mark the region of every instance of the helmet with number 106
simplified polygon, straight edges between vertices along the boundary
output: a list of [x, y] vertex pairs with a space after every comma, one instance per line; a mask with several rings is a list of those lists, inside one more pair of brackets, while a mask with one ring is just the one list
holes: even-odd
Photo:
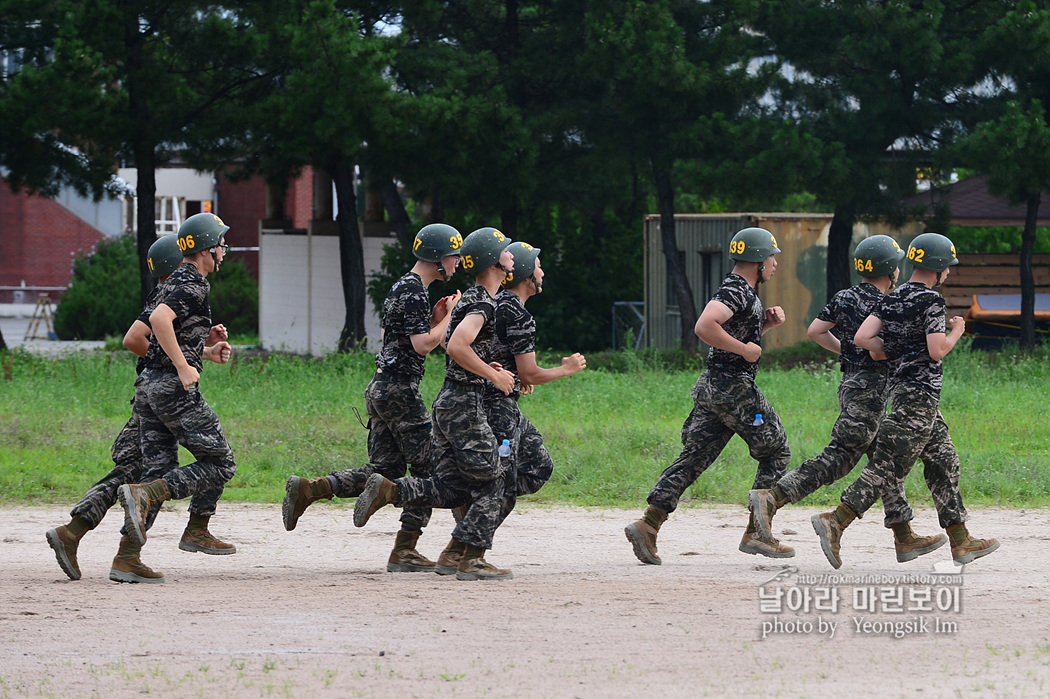
[[922, 269], [939, 273], [950, 267], [958, 264], [955, 246], [948, 237], [935, 233], [924, 233], [914, 239], [908, 249], [907, 258], [914, 266]]
[[182, 264], [183, 254], [178, 244], [177, 236], [170, 234], [165, 234], [152, 244], [148, 252], [147, 263], [152, 277], [156, 279], [170, 275]]
[[178, 244], [184, 256], [188, 256], [204, 250], [208, 250], [217, 247], [225, 234], [229, 229], [218, 216], [210, 213], [201, 213], [188, 217], [180, 227], [177, 236]]
[[781, 252], [772, 233], [766, 229], [755, 227], [740, 230], [734, 235], [729, 246], [729, 257], [734, 260], [750, 262], [763, 262], [770, 256]]
[[420, 260], [432, 262], [439, 262], [445, 257], [451, 255], [459, 255], [464, 239], [457, 229], [444, 223], [435, 223], [422, 227], [415, 237], [412, 250], [415, 257]]
[[855, 249], [853, 257], [855, 270], [863, 277], [871, 278], [892, 275], [905, 255], [905, 253], [893, 238], [885, 235], [874, 235], [860, 242]]
[[485, 227], [476, 230], [466, 236], [460, 251], [462, 265], [464, 269], [475, 275], [490, 267], [497, 265], [503, 251], [512, 241], [495, 228]]
[[541, 250], [523, 242], [514, 242], [505, 248], [511, 252], [514, 262], [513, 272], [507, 276], [503, 283], [504, 288], [511, 288], [533, 276], [536, 268], [536, 262]]

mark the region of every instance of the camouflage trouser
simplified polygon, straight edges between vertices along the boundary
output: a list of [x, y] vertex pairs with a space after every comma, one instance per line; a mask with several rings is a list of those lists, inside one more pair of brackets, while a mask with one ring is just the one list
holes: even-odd
[[[365, 391], [366, 407], [369, 418], [368, 451], [370, 463], [363, 467], [333, 472], [328, 478], [335, 496], [344, 498], [360, 496], [367, 478], [373, 473], [378, 473], [391, 480], [403, 477], [408, 473], [419, 478], [429, 478], [432, 434], [431, 418], [419, 391], [419, 381], [396, 378], [387, 374], [377, 373]], [[399, 518], [405, 531], [421, 531], [429, 521], [432, 509], [426, 507], [406, 507]]]
[[946, 424], [939, 410], [939, 397], [910, 383], [900, 383], [891, 389], [892, 411], [883, 421], [877, 436], [875, 453], [856, 482], [843, 491], [842, 501], [860, 516], [869, 509], [873, 503], [906, 477], [917, 459], [922, 459], [924, 466], [924, 478], [933, 498], [942, 529], [966, 521], [966, 512], [958, 487], [960, 463]]
[[500, 518], [501, 523], [513, 510], [517, 497], [537, 492], [549, 480], [553, 470], [553, 462], [543, 443], [542, 436], [531, 422], [519, 410], [517, 398], [489, 392], [486, 396], [485, 403], [490, 425], [498, 441], [510, 439], [512, 453], [503, 460], [507, 462], [507, 483]]
[[[115, 467], [87, 491], [81, 501], [75, 505], [70, 512], [71, 516], [79, 516], [88, 523], [91, 529], [97, 527], [107, 512], [117, 501], [117, 490], [124, 484], [139, 483], [142, 479], [143, 466], [138, 417], [133, 408], [132, 415], [116, 438], [111, 450], [111, 456]], [[190, 505], [190, 512], [207, 516], [214, 514], [216, 503], [222, 492], [222, 488], [218, 490], [194, 495]], [[147, 529], [152, 526], [159, 509], [154, 509], [147, 518]]]
[[396, 481], [400, 494], [398, 505], [452, 508], [469, 504], [469, 509], [463, 519], [457, 523], [452, 535], [457, 541], [485, 549], [491, 549], [493, 535], [502, 520], [500, 515], [507, 489], [506, 466], [499, 457], [497, 451], [498, 442], [489, 424], [483, 400], [484, 387], [445, 382], [436, 398], [433, 408], [433, 462], [431, 478], [404, 477]]
[[[775, 411], [752, 380], [741, 377], [713, 377], [706, 372], [701, 375], [693, 389], [694, 407], [682, 428], [683, 451], [663, 473], [647, 497], [648, 504], [668, 513], [675, 511], [682, 494], [713, 462], [736, 433], [748, 444], [750, 455], [759, 463], [752, 488], [770, 489], [784, 474], [790, 459], [790, 451], [785, 430]], [[763, 414], [763, 425], [754, 425], [756, 414]]]
[[[838, 402], [841, 412], [833, 427], [831, 442], [820, 454], [808, 460], [782, 478], [778, 484], [794, 503], [848, 475], [863, 455], [867, 454], [870, 460], [874, 452], [874, 440], [886, 412], [888, 397], [888, 377], [885, 373], [863, 370], [852, 370], [845, 373], [838, 388]], [[913, 512], [905, 496], [904, 484], [902, 480], [883, 495], [884, 521], [886, 527], [912, 520]]]
[[[137, 381], [134, 408], [138, 416], [144, 468], [143, 483], [162, 478], [166, 483], [173, 499], [181, 499], [194, 494], [202, 497], [190, 506], [191, 513], [209, 516], [214, 513], [215, 504], [225, 485], [235, 474], [235, 461], [217, 416], [204, 399], [197, 383], [185, 391], [177, 373], [146, 369]], [[177, 447], [180, 443], [197, 459], [194, 463], [179, 467]]]

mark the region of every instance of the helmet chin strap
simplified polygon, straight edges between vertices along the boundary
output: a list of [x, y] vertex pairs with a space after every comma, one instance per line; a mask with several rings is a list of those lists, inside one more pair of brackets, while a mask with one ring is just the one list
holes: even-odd
[[757, 280], [756, 286], [759, 284], [764, 283], [763, 273], [764, 271], [764, 261], [759, 263]]
[[209, 251], [213, 260], [214, 266], [213, 272], [218, 272], [221, 265], [216, 252], [215, 247]]
[[512, 270], [509, 270], [504, 267], [501, 262], [498, 262], [496, 266], [497, 266], [503, 271], [505, 275], [505, 279], [511, 277], [513, 273]]
[[531, 281], [534, 287], [537, 294], [542, 293], [542, 282], [537, 281], [534, 274], [528, 278], [528, 281]]
[[443, 266], [442, 261], [438, 261], [435, 263], [438, 271], [438, 273], [443, 281], [448, 281], [449, 275], [445, 271]]
[[942, 274], [943, 276], [945, 270], [942, 270], [938, 272], [937, 273], [936, 281], [934, 286], [937, 287], [941, 286], [941, 285], [943, 281]]

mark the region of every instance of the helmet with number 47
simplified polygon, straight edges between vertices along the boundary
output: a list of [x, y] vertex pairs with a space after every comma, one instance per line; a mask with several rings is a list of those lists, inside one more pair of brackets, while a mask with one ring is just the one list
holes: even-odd
[[755, 227], [740, 230], [734, 235], [729, 246], [729, 257], [734, 260], [750, 262], [763, 262], [770, 256], [781, 252], [772, 233], [766, 229]]
[[892, 237], [884, 235], [874, 235], [860, 242], [855, 249], [853, 257], [855, 270], [863, 277], [871, 278], [892, 275], [906, 254]]

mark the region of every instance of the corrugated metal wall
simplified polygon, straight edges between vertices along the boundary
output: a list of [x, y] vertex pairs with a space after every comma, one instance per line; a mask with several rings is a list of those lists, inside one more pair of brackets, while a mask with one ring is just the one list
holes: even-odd
[[[832, 218], [832, 214], [801, 214], [769, 213], [765, 214], [682, 214], [676, 216], [676, 236], [693, 292], [698, 314], [731, 270], [734, 262], [727, 257], [728, 243], [736, 232], [748, 226], [758, 226], [771, 230], [782, 252], [779, 256], [777, 273], [769, 283], [760, 286], [759, 293], [765, 307], [780, 305], [788, 318], [785, 324], [765, 335], [763, 344], [765, 348], [790, 346], [807, 340], [806, 328], [826, 302], [825, 287], [827, 238]], [[646, 347], [671, 347], [681, 338], [681, 321], [677, 305], [669, 288], [666, 259], [661, 242], [659, 215], [646, 216], [644, 234]], [[915, 222], [898, 229], [882, 224], [858, 223], [854, 229], [854, 240], [858, 241], [875, 234], [891, 235], [901, 242], [909, 240], [922, 230], [922, 222]]]

